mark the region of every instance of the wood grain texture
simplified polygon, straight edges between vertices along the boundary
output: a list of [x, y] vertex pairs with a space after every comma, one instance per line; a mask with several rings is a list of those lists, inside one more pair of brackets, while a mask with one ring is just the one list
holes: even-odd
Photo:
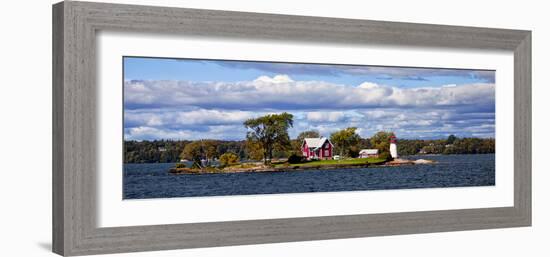
[[[69, 1], [53, 5], [53, 251], [62, 255], [77, 255], [203, 247], [374, 236], [527, 226], [531, 223], [531, 35], [528, 31], [403, 23], [266, 14], [126, 5]], [[514, 51], [515, 97], [515, 162], [514, 207], [436, 211], [260, 220], [104, 228], [96, 227], [96, 172], [97, 154], [96, 129], [97, 101], [95, 36], [101, 30], [133, 32], [166, 33], [199, 36], [323, 43], [341, 43], [353, 45], [381, 44], [420, 47], [458, 48]]]
[[53, 51], [52, 62], [53, 71], [52, 78], [52, 124], [53, 128], [52, 133], [52, 150], [53, 154], [52, 163], [52, 226], [52, 236], [53, 240], [52, 248], [54, 252], [63, 253], [63, 246], [66, 245], [65, 239], [64, 214], [64, 195], [63, 150], [64, 135], [63, 120], [64, 105], [63, 94], [63, 88], [64, 68], [63, 64], [64, 54], [64, 5], [62, 3], [54, 5], [52, 15], [53, 19], [52, 28], [52, 53]]
[[531, 172], [532, 164], [531, 160], [532, 152], [532, 137], [531, 126], [532, 122], [531, 83], [531, 34], [530, 32], [525, 35], [524, 40], [518, 45], [514, 52], [514, 150], [515, 154], [514, 165], [514, 206], [518, 211], [520, 217], [524, 219], [524, 224], [530, 226], [532, 217], [531, 194], [532, 176]]

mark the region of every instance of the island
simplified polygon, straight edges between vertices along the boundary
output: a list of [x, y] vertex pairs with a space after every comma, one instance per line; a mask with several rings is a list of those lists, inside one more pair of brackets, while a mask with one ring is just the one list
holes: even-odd
[[144, 142], [130, 141], [126, 142], [125, 163], [178, 162], [166, 171], [172, 174], [198, 174], [260, 172], [276, 172], [306, 170], [347, 169], [387, 166], [397, 166], [436, 163], [428, 159], [411, 160], [398, 154], [398, 150], [405, 155], [454, 154], [469, 154], [494, 153], [494, 138], [459, 138], [451, 134], [445, 139], [424, 140], [408, 139], [402, 140], [398, 149], [396, 134], [390, 131], [379, 131], [369, 138], [363, 138], [356, 132], [361, 128], [349, 127], [331, 133], [329, 137], [325, 137], [315, 130], [302, 131], [294, 140], [290, 138], [288, 131], [293, 125], [293, 115], [285, 112], [278, 114], [271, 114], [246, 120], [243, 124], [246, 129], [244, 140], [226, 141], [211, 139], [203, 139], [192, 141], [162, 141]]
[[275, 162], [270, 165], [266, 165], [261, 162], [254, 162], [238, 164], [222, 167], [215, 167], [211, 166], [202, 168], [192, 168], [178, 165], [168, 171], [172, 174], [205, 174], [228, 173], [259, 172], [278, 172], [293, 171], [316, 170], [339, 169], [348, 169], [374, 167], [389, 166], [397, 166], [421, 164], [432, 164], [437, 162], [432, 160], [420, 159], [416, 160], [398, 159], [394, 159], [390, 161], [380, 158], [363, 158], [361, 159], [329, 160], [317, 160], [300, 163], [291, 164], [287, 162]]
[[175, 174], [192, 174], [225, 173], [257, 172], [275, 172], [290, 171], [307, 170], [330, 169], [336, 169], [359, 168], [369, 167], [371, 165], [382, 165], [388, 162], [384, 159], [378, 158], [366, 158], [362, 159], [330, 160], [315, 160], [298, 163], [278, 162], [274, 162], [270, 165], [267, 165], [261, 162], [255, 162], [236, 164], [223, 167], [212, 167], [196, 168], [186, 167], [180, 165], [169, 170], [170, 173]]

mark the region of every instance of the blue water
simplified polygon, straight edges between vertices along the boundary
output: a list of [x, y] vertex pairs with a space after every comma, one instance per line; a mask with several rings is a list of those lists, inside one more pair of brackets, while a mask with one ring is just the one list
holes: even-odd
[[494, 154], [484, 154], [482, 155], [450, 155], [428, 156], [412, 156], [407, 159], [425, 159], [436, 160], [437, 164], [428, 164], [392, 167], [375, 167], [352, 169], [311, 170], [282, 172], [248, 173], [216, 174], [186, 175], [185, 174], [175, 175], [167, 172], [176, 164], [171, 163], [149, 164], [124, 164], [124, 199], [133, 199], [162, 198], [181, 197], [265, 194], [344, 191], [400, 189], [450, 187], [483, 186], [491, 186], [495, 184], [495, 161]]

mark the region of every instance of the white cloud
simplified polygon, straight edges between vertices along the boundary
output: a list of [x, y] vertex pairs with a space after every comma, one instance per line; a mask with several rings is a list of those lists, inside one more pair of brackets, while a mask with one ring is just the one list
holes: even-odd
[[345, 116], [343, 112], [333, 112], [330, 111], [326, 112], [308, 112], [306, 115], [307, 120], [313, 122], [338, 122], [344, 120]]
[[[294, 127], [289, 130], [290, 136], [294, 139], [301, 131], [312, 130], [317, 130], [325, 137], [336, 131], [348, 127], [357, 127], [360, 135], [366, 138], [381, 130], [397, 132], [398, 137], [415, 138], [439, 138], [454, 134], [460, 136], [473, 136], [494, 137], [494, 113], [471, 113], [461, 114], [452, 109], [433, 109], [420, 112], [413, 109], [365, 109], [342, 112], [323, 112], [319, 111], [307, 112], [292, 112], [295, 117]], [[268, 113], [204, 110], [200, 109], [187, 112], [169, 112], [165, 113], [161, 111], [147, 112], [141, 112], [130, 111], [134, 115], [131, 122], [127, 120], [125, 135], [125, 139], [179, 139], [194, 140], [203, 138], [237, 140], [243, 140], [246, 134], [246, 130], [242, 124], [245, 118], [261, 116]], [[150, 120], [161, 120], [160, 125], [151, 124]], [[179, 120], [178, 117], [187, 117]]]
[[179, 130], [168, 130], [151, 127], [141, 126], [140, 127], [136, 127], [128, 129], [124, 136], [125, 140], [135, 140], [158, 139], [183, 139], [192, 138], [193, 133], [191, 131]]
[[184, 140], [214, 139], [223, 140], [243, 140], [246, 132], [243, 126], [229, 125], [217, 125], [213, 126], [205, 126], [202, 130], [182, 129], [173, 129], [162, 127], [154, 127], [140, 126], [126, 129], [124, 135], [124, 140], [144, 140], [161, 139]]
[[358, 86], [358, 88], [369, 89], [375, 89], [380, 87], [381, 86], [375, 83], [368, 82], [364, 82]]
[[258, 116], [258, 113], [246, 111], [230, 110], [231, 111], [198, 109], [187, 111], [183, 111], [171, 109], [156, 109], [150, 110], [147, 109], [143, 110], [129, 110], [125, 111], [125, 122], [129, 124], [143, 124], [149, 126], [158, 126], [169, 125], [173, 126], [178, 125], [216, 125], [241, 124], [246, 120]]
[[235, 82], [199, 82], [177, 81], [126, 81], [125, 86], [125, 103], [128, 108], [153, 107], [167, 107], [195, 106], [205, 108], [215, 108], [247, 110], [268, 109], [317, 109], [321, 108], [334, 109], [364, 108], [381, 107], [424, 107], [470, 105], [483, 105], [494, 104], [495, 85], [485, 83], [458, 85], [433, 88], [402, 88], [380, 85], [368, 82], [362, 83], [357, 87], [318, 81], [295, 81], [285, 75], [279, 75], [272, 77], [262, 76], [253, 81]]
[[289, 76], [285, 75], [277, 75], [272, 78], [268, 76], [261, 76], [257, 78], [254, 82], [259, 83], [280, 84], [278, 83], [289, 83], [294, 82]]
[[295, 116], [295, 127], [289, 130], [292, 137], [305, 130], [318, 130], [323, 136], [329, 136], [333, 132], [346, 127], [358, 127], [361, 136], [368, 137], [380, 130], [391, 130], [397, 133], [398, 137], [433, 138], [454, 134], [461, 136], [494, 136], [494, 110], [495, 84], [485, 84], [447, 85], [435, 88], [402, 88], [366, 82], [354, 87], [326, 82], [314, 81], [295, 81], [285, 75], [279, 75], [272, 77], [262, 76], [253, 81], [235, 82], [137, 81], [125, 81], [125, 139], [184, 139], [191, 140], [203, 138], [242, 140], [247, 131], [242, 124], [245, 120], [271, 113], [290, 112]]

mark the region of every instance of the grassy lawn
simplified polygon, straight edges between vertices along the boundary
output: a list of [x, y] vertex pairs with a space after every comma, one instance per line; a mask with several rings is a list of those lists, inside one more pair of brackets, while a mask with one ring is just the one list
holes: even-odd
[[[293, 164], [288, 165], [291, 166], [313, 166], [329, 165], [333, 165], [360, 164], [375, 164], [384, 162], [384, 159], [378, 158], [353, 158], [355, 159], [333, 160], [317, 160], [303, 163]], [[276, 167], [283, 167], [285, 163], [278, 163], [280, 164], [275, 164]]]

